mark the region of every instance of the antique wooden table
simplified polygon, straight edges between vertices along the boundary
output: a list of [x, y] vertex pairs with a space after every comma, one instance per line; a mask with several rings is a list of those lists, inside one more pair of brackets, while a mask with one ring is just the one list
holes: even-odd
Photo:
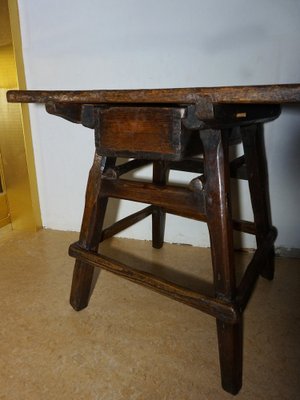
[[[76, 311], [88, 306], [95, 269], [99, 267], [138, 283], [216, 317], [222, 385], [225, 390], [233, 394], [239, 393], [242, 383], [242, 351], [243, 313], [259, 275], [271, 280], [274, 273], [274, 241], [277, 233], [271, 223], [265, 153], [263, 142], [262, 124], [279, 117], [281, 104], [300, 102], [300, 84], [286, 85], [143, 90], [52, 91], [9, 91], [7, 97], [9, 102], [26, 102], [45, 103], [47, 112], [94, 129], [96, 153], [87, 184], [86, 201], [79, 242], [70, 245], [70, 255], [76, 258], [71, 293], [71, 303]], [[99, 243], [152, 214], [152, 247], [159, 248], [163, 245], [165, 213], [170, 213], [206, 222], [210, 233], [213, 274], [213, 294], [209, 295], [165, 279], [141, 269], [133, 268], [98, 252]], [[254, 217], [254, 222], [236, 220], [231, 217], [231, 196], [229, 182], [230, 177], [248, 180]], [[236, 282], [233, 252], [233, 229], [256, 235], [257, 249], [240, 282]], [[150, 204], [146, 208], [117, 222], [106, 229], [102, 229], [107, 202], [110, 197]], [[167, 184], [169, 169], [196, 172], [200, 175], [185, 187]], [[153, 165], [153, 182], [138, 182], [120, 178], [123, 174], [150, 163]], [[242, 141], [245, 155], [229, 161], [229, 147]], [[116, 157], [127, 157], [133, 159], [116, 167]]]

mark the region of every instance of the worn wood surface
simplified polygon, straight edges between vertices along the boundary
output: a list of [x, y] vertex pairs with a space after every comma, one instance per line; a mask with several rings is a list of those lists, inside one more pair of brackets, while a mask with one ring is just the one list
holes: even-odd
[[241, 220], [234, 220], [233, 218], [232, 223], [233, 229], [239, 231], [250, 234], [255, 235], [256, 233], [256, 227], [254, 223], [249, 221]]
[[153, 107], [113, 107], [106, 109], [99, 108], [96, 110], [98, 121], [95, 131], [95, 139], [97, 152], [100, 154], [123, 157], [134, 157], [144, 155], [151, 156], [157, 154], [159, 158], [165, 155], [181, 157], [183, 150], [183, 146], [185, 139], [181, 134], [181, 120], [184, 114], [184, 110], [177, 108]]
[[275, 239], [276, 239], [277, 233], [276, 229], [273, 226], [268, 233], [264, 237], [264, 239], [259, 242], [259, 246], [254, 255], [237, 289], [236, 303], [241, 311], [245, 309], [252, 293], [254, 289], [255, 285], [260, 273], [264, 270], [264, 267], [268, 262], [269, 257], [272, 252]]
[[[242, 129], [242, 137], [246, 163], [248, 174], [248, 180], [251, 197], [251, 201], [256, 229], [256, 236], [257, 246], [259, 247], [263, 244], [268, 233], [272, 227], [269, 192], [269, 188], [266, 156], [264, 143], [263, 128], [261, 124]], [[273, 246], [268, 252], [268, 256], [261, 270], [261, 275], [267, 279], [272, 280], [274, 275], [274, 259], [275, 251]]]
[[[165, 227], [166, 217], [166, 213], [163, 207], [157, 206], [153, 206], [152, 221], [152, 246], [157, 249], [161, 248], [163, 246], [164, 238]], [[161, 187], [165, 187], [168, 179], [169, 172], [168, 163], [164, 161], [154, 161], [153, 166], [153, 184]]]
[[153, 206], [149, 206], [120, 220], [116, 222], [102, 231], [101, 238], [101, 242], [113, 236], [129, 227], [138, 222], [142, 220], [153, 213]]
[[219, 318], [229, 324], [235, 323], [239, 316], [233, 305], [219, 299], [205, 295], [157, 277], [147, 271], [139, 270], [126, 265], [109, 257], [85, 250], [79, 244], [75, 243], [69, 247], [69, 254], [73, 257], [93, 267], [99, 267], [149, 288], [174, 299], [201, 310], [202, 311]]
[[[115, 159], [109, 159], [95, 155], [94, 161], [90, 170], [88, 180], [86, 192], [86, 200], [80, 235], [80, 242], [83, 247], [90, 250], [97, 250], [101, 238], [103, 225], [108, 198], [99, 196], [101, 188], [101, 176], [106, 167], [112, 167], [115, 163]], [[70, 298], [70, 302], [74, 309], [79, 310], [85, 308], [88, 304], [97, 275], [98, 271], [95, 271], [93, 267], [77, 259], [74, 268]]]
[[228, 137], [225, 133], [219, 130], [205, 130], [200, 133], [203, 144], [205, 163], [204, 167], [205, 183], [205, 206], [208, 228], [210, 233], [211, 243], [212, 258], [214, 273], [214, 280], [216, 287], [216, 295], [230, 299], [234, 298], [235, 284], [233, 253], [232, 220], [231, 214], [230, 203], [229, 170]]
[[260, 104], [265, 103], [274, 104], [278, 104], [300, 102], [300, 84], [285, 84], [281, 85], [240, 86], [214, 87], [190, 88], [160, 89], [126, 90], [97, 90], [75, 91], [18, 91], [16, 90], [8, 91], [7, 98], [9, 102], [40, 103], [54, 102], [71, 103], [109, 103], [113, 104], [120, 103], [163, 103], [192, 104], [196, 103], [199, 98], [207, 97], [214, 103], [251, 103]]
[[220, 128], [224, 129], [230, 127], [241, 126], [258, 123], [258, 122], [262, 123], [274, 120], [280, 115], [281, 109], [279, 104], [243, 104], [239, 103], [235, 104], [213, 104], [208, 114], [206, 110], [204, 114], [201, 106], [196, 104], [195, 112], [197, 118], [204, 123], [202, 129], [209, 127]]
[[[205, 204], [208, 228], [210, 235], [212, 260], [214, 276], [214, 285], [216, 297], [230, 303], [234, 302], [236, 291], [236, 287], [234, 261], [233, 234], [230, 195], [229, 146], [228, 135], [221, 130], [203, 130], [200, 133], [204, 149], [204, 155], [205, 163], [204, 168], [205, 180]], [[241, 317], [233, 326], [217, 318], [217, 326], [221, 375], [222, 385], [225, 390], [233, 394], [239, 393], [242, 383], [242, 336], [243, 322]]]
[[[271, 226], [266, 163], [260, 124], [278, 118], [281, 104], [300, 102], [300, 84], [278, 85], [167, 89], [127, 90], [60, 91], [9, 91], [7, 97], [9, 102], [28, 102], [45, 103], [48, 112], [84, 126], [95, 129], [95, 141], [97, 153], [89, 177], [84, 215], [79, 242], [71, 245], [69, 254], [76, 258], [71, 294], [71, 304], [77, 311], [87, 306], [92, 289], [96, 270], [100, 267], [216, 317], [222, 385], [225, 390], [233, 394], [238, 392], [242, 383], [242, 342], [243, 326], [242, 315], [260, 273], [269, 279], [273, 278], [273, 248], [276, 232]], [[166, 212], [207, 222], [210, 235], [214, 281], [213, 286], [214, 292], [211, 296], [145, 271], [130, 267], [96, 252], [100, 242], [152, 214], [153, 224], [153, 247], [162, 247]], [[238, 287], [236, 287], [233, 249], [233, 229], [256, 235], [258, 248]], [[255, 222], [232, 220], [229, 180], [231, 175], [237, 179], [248, 179]], [[151, 206], [120, 220], [102, 231], [106, 206], [109, 197], [147, 203]], [[153, 161], [153, 183], [118, 179], [122, 174], [147, 164]], [[168, 169], [199, 173], [198, 177], [192, 180], [188, 187], [172, 186], [167, 184]], [[245, 155], [229, 162], [229, 145], [238, 143], [242, 138]], [[135, 159], [115, 168], [116, 156], [127, 156]]]
[[150, 183], [132, 181], [123, 179], [117, 180], [104, 180], [102, 186], [101, 195], [105, 197], [110, 197], [134, 201], [145, 203], [149, 203], [155, 206], [162, 207], [167, 212], [199, 220], [205, 220], [205, 211], [203, 194], [197, 194], [185, 188], [168, 185], [160, 187], [154, 184]]
[[139, 159], [136, 159], [129, 161], [119, 165], [112, 168], [107, 168], [103, 173], [103, 178], [108, 179], [116, 179], [123, 175], [136, 169], [147, 165], [151, 163], [151, 161], [147, 160]]

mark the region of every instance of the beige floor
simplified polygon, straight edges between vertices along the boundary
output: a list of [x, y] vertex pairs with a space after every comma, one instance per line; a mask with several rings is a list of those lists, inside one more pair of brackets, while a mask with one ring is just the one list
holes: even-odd
[[[140, 400], [227, 399], [233, 398], [220, 389], [215, 323], [212, 317], [110, 274], [102, 271], [88, 309], [77, 313], [69, 306], [68, 301], [73, 262], [67, 255], [68, 244], [78, 238], [74, 233], [42, 231], [36, 234], [8, 234], [0, 237], [0, 282], [1, 304], [0, 347], [0, 399], [44, 400], [53, 399], [115, 400], [124, 399]], [[237, 399], [300, 399], [299, 388], [299, 293], [300, 261], [291, 259], [278, 259], [276, 277], [272, 283], [260, 280], [245, 315], [244, 385]], [[152, 260], [156, 264], [166, 264], [176, 268], [188, 268], [193, 274], [202, 273], [206, 280], [210, 279], [210, 259], [208, 250], [167, 244], [162, 251], [152, 250], [150, 243], [115, 239], [106, 245], [104, 251], [113, 253], [124, 259], [129, 257], [127, 253], [134, 253], [133, 264], [140, 259]], [[199, 266], [199, 257], [204, 261]], [[162, 272], [163, 267], [156, 265]]]

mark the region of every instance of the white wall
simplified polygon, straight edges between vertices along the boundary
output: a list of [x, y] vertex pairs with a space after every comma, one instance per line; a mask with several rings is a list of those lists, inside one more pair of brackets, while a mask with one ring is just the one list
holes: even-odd
[[[19, 0], [19, 6], [27, 84], [28, 89], [70, 89], [143, 88], [254, 84], [289, 83], [300, 82], [300, 0], [184, 0], [104, 0]], [[86, 177], [93, 157], [93, 131], [46, 114], [42, 106], [32, 105], [30, 111], [43, 222], [46, 227], [54, 229], [79, 230], [83, 206]], [[278, 245], [300, 248], [300, 235], [298, 209], [300, 202], [299, 180], [300, 108], [294, 107], [286, 110], [278, 121], [269, 124], [266, 129], [266, 140], [269, 164], [273, 222], [279, 229]], [[206, 225], [170, 216], [166, 240], [208, 246]], [[129, 236], [149, 239], [150, 221], [146, 220], [124, 233]], [[118, 215], [124, 215], [141, 205], [127, 203], [118, 208]], [[246, 200], [246, 206], [241, 210], [244, 216], [251, 215], [247, 194], [243, 185], [243, 196]], [[253, 237], [243, 242], [246, 247], [254, 247]], [[147, 168], [142, 174], [149, 176]], [[174, 178], [182, 179], [182, 173]]]

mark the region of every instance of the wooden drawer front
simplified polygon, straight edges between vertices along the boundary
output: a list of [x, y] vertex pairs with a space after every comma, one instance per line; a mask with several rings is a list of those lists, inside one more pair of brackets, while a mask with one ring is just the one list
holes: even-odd
[[181, 134], [181, 120], [184, 113], [184, 109], [178, 108], [138, 107], [137, 107], [114, 107], [107, 109], [98, 109], [99, 115], [98, 116], [99, 126], [95, 129], [96, 137], [96, 146], [99, 154], [108, 155], [130, 157], [136, 157], [140, 156], [148, 158], [179, 158], [182, 151]]

